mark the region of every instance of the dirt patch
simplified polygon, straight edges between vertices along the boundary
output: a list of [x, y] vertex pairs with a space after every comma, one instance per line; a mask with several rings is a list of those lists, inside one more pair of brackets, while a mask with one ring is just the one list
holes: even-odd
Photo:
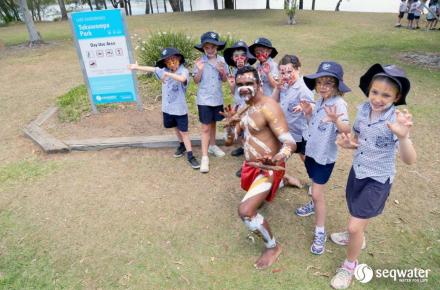
[[409, 61], [410, 63], [429, 68], [440, 70], [440, 54], [438, 53], [420, 52], [408, 52], [406, 53], [402, 53], [398, 55], [399, 59], [400, 59], [407, 62]]
[[[57, 114], [51, 117], [43, 126], [50, 133], [60, 139], [81, 139], [103, 137], [118, 137], [141, 136], [148, 136], [167, 135], [174, 134], [173, 130], [163, 128], [163, 120], [160, 102], [154, 104], [149, 104], [141, 111], [137, 110], [135, 105], [129, 105], [121, 104], [114, 108], [109, 108], [103, 109], [100, 113], [96, 114], [89, 113], [83, 116], [78, 122], [68, 123], [63, 123], [59, 121]], [[190, 132], [198, 132], [196, 116], [190, 115], [189, 126]]]

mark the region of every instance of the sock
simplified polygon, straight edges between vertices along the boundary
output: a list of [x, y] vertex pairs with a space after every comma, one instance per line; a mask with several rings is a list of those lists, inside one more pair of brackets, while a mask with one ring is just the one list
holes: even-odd
[[193, 155], [192, 151], [187, 151], [187, 157], [189, 161], [193, 156]]
[[325, 229], [323, 225], [322, 227], [316, 226], [315, 229], [315, 234], [322, 233], [322, 234], [325, 233]]
[[184, 143], [185, 142], [180, 142], [179, 148], [180, 146], [181, 148], [185, 146]]
[[343, 264], [343, 267], [351, 271], [355, 271], [353, 270], [355, 269], [357, 265], [357, 261], [354, 261], [352, 262], [346, 259], [345, 260]]

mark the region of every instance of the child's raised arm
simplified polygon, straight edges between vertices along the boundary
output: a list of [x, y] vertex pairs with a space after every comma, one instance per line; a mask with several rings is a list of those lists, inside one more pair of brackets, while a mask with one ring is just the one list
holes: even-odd
[[409, 137], [410, 128], [411, 128], [413, 124], [412, 120], [412, 116], [406, 109], [402, 112], [396, 109], [396, 121], [393, 123], [388, 123], [387, 125], [390, 130], [396, 135], [399, 140], [399, 151], [401, 160], [405, 163], [409, 165], [415, 163], [417, 156], [412, 142]]
[[149, 72], [153, 72], [155, 71], [155, 67], [147, 66], [140, 66], [139, 67], [138, 62], [137, 62], [133, 64], [129, 64], [128, 66], [128, 69], [132, 70], [136, 70]]
[[182, 83], [186, 83], [187, 82], [187, 78], [185, 74], [180, 75], [175, 73], [168, 72], [164, 72], [163, 80], [164, 78], [170, 77], [175, 80]]

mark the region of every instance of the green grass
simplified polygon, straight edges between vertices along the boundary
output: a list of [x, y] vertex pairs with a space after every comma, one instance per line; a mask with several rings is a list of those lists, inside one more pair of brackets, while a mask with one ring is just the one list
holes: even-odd
[[53, 162], [48, 162], [42, 161], [35, 159], [30, 160], [24, 160], [13, 163], [8, 164], [0, 167], [0, 184], [8, 184], [28, 182], [33, 181], [46, 175], [54, 171], [58, 168], [57, 164]]

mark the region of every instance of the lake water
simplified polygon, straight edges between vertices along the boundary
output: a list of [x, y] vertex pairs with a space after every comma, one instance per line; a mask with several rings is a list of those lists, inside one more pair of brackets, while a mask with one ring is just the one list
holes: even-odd
[[[396, 13], [400, 4], [400, 0], [343, 0], [340, 7], [340, 11], [367, 12], [377, 12]], [[236, 0], [236, 9], [265, 9], [266, 0]], [[315, 0], [315, 10], [326, 10], [333, 11], [338, 1], [336, 0]], [[213, 0], [192, 0], [193, 11], [206, 10], [213, 10]], [[43, 12], [44, 20], [52, 20], [60, 15], [59, 9], [59, 5], [51, 5]], [[145, 13], [145, 5], [146, 1], [142, 0], [132, 0], [131, 2], [133, 15], [140, 15]], [[163, 0], [152, 0], [154, 13], [156, 13], [157, 9], [156, 2], [159, 8], [159, 13], [164, 13]], [[284, 0], [270, 0], [271, 9], [282, 9]], [[312, 5], [312, 0], [304, 0], [304, 10], [310, 10]], [[184, 11], [190, 11], [190, 0], [184, 0]], [[86, 4], [75, 8], [78, 11], [90, 9]], [[219, 9], [223, 9], [223, 0], [218, 0]], [[171, 7], [167, 1], [167, 8], [168, 12], [172, 11]], [[108, 1], [107, 6], [110, 9], [114, 9]], [[68, 7], [74, 7], [72, 4]]]

